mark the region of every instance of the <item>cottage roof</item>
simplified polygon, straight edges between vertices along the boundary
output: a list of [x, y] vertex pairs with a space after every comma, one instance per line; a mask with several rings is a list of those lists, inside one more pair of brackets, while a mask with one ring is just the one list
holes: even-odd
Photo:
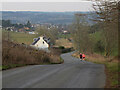
[[[43, 40], [47, 43], [50, 44], [50, 38], [47, 38], [43, 36]], [[40, 37], [39, 37], [37, 38], [36, 38], [32, 44], [33, 45], [35, 45], [40, 39]]]
[[39, 37], [31, 44], [34, 45], [40, 40], [40, 37]]

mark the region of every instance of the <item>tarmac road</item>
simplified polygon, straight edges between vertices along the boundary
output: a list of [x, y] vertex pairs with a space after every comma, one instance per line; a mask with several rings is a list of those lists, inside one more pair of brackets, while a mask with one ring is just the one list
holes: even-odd
[[3, 88], [103, 88], [105, 85], [105, 81], [106, 77], [104, 71], [104, 65], [91, 63], [92, 62], [80, 61], [80, 60], [70, 55], [74, 52], [70, 53], [62, 54], [61, 56], [64, 60], [64, 64], [45, 65], [35, 65], [23, 67], [8, 70], [1, 72], [3, 73], [2, 80]]

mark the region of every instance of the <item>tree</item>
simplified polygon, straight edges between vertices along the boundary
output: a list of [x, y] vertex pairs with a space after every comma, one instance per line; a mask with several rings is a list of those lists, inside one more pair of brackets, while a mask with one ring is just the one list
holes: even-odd
[[95, 45], [94, 51], [96, 52], [100, 52], [102, 54], [104, 51], [104, 46], [101, 40], [97, 41], [97, 43]]
[[73, 25], [75, 29], [72, 35], [73, 37], [75, 48], [80, 52], [90, 52], [91, 50], [91, 43], [88, 32], [89, 28], [89, 26], [88, 26], [86, 21], [85, 23], [85, 14], [76, 14], [75, 16], [75, 20], [74, 25]]
[[19, 24], [18, 27], [19, 28], [23, 28], [25, 26], [23, 24]]
[[10, 20], [2, 20], [2, 27], [11, 27], [12, 25]]
[[101, 23], [102, 25], [102, 29], [101, 27], [102, 31], [102, 35], [100, 36], [104, 37], [102, 39], [104, 43], [105, 52], [105, 56], [109, 57], [112, 53], [114, 48], [117, 47], [118, 43], [118, 2], [114, 0], [102, 0], [98, 2], [98, 0], [93, 6], [94, 10], [95, 8], [96, 13], [98, 16], [96, 19], [96, 21]]
[[57, 40], [58, 30], [55, 28], [51, 28], [50, 30], [46, 29], [48, 28], [44, 26], [41, 26], [37, 27], [36, 31], [37, 31], [39, 36], [45, 36], [49, 38], [50, 38], [51, 41], [54, 45], [55, 43], [56, 38]]
[[49, 31], [54, 38], [55, 39], [59, 38], [58, 37], [58, 29], [54, 27], [52, 29], [51, 27]]
[[99, 26], [101, 26], [100, 23], [96, 23], [98, 24], [95, 24], [91, 26], [90, 27], [89, 33], [92, 34], [100, 30], [101, 27]]
[[26, 27], [31, 28], [31, 24], [29, 20], [28, 21], [26, 25]]

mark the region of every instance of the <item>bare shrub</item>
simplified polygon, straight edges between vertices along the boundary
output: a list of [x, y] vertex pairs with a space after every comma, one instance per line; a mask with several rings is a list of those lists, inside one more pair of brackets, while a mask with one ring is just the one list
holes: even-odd
[[3, 40], [3, 43], [2, 50], [3, 48], [2, 53], [2, 58], [3, 62], [2, 64], [6, 66], [9, 65], [15, 64], [26, 65], [36, 64], [51, 63], [61, 63], [60, 60], [60, 59], [59, 55], [53, 55], [53, 53], [48, 53], [42, 50], [36, 50], [32, 48], [29, 47], [27, 48], [21, 45], [13, 43], [14, 42], [11, 42]]
[[30, 55], [29, 51], [30, 53], [30, 51], [21, 46], [17, 45], [19, 46], [14, 47], [12, 47], [16, 45], [15, 44], [10, 42], [4, 41], [3, 42], [3, 49], [2, 47], [3, 50], [2, 51], [3, 65], [18, 64], [32, 64], [35, 60], [35, 58], [31, 55]]

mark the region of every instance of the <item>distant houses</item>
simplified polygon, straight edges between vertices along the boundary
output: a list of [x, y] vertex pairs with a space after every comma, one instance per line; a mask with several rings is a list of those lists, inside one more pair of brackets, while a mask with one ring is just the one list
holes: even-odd
[[31, 44], [30, 46], [37, 49], [48, 49], [50, 46], [50, 38], [46, 38], [45, 36], [40, 36], [42, 37], [34, 38], [33, 44], [32, 42], [32, 46]]
[[8, 20], [2, 20], [2, 28], [5, 30], [17, 32], [22, 32], [26, 33], [30, 32], [35, 31], [35, 27], [34, 24], [31, 24], [30, 21], [26, 21], [28, 22], [26, 24], [16, 23], [14, 24], [10, 22], [12, 21]]
[[67, 30], [62, 30], [62, 34], [69, 34], [71, 33]]

